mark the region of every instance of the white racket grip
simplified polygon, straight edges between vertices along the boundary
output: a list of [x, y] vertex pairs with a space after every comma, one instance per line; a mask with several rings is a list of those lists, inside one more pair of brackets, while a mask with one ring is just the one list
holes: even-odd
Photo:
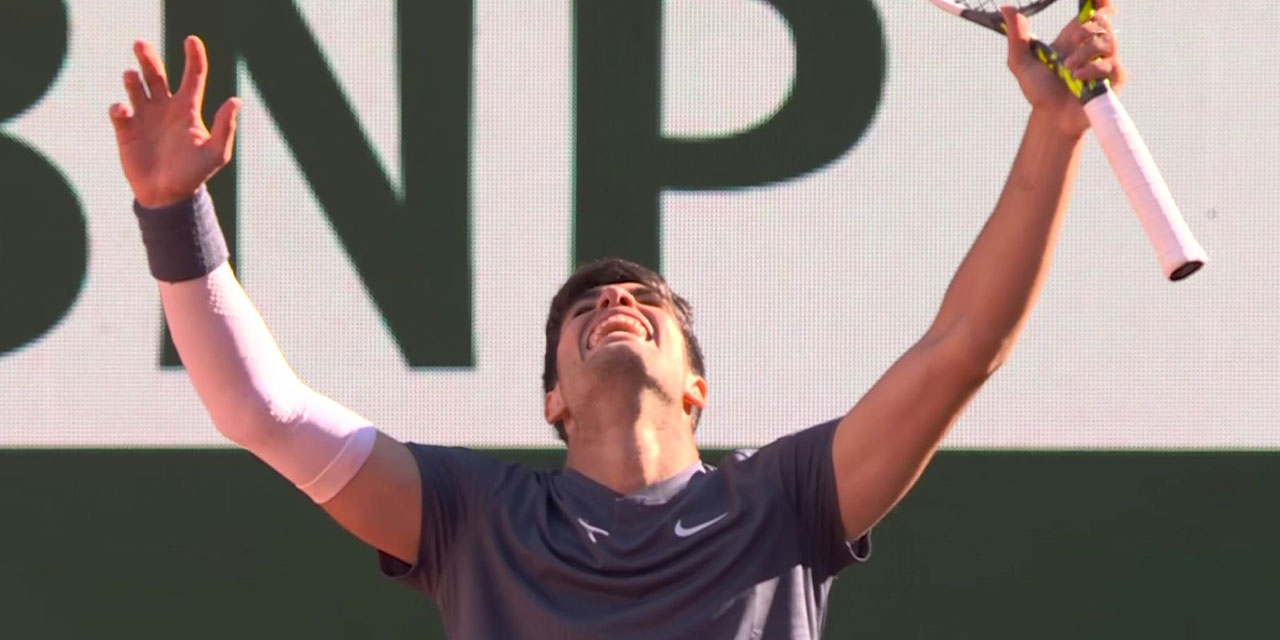
[[1156, 165], [1135, 126], [1113, 91], [1107, 91], [1087, 102], [1084, 108], [1105, 155], [1110, 163], [1144, 230], [1154, 247], [1166, 277], [1175, 280], [1188, 276], [1207, 260], [1206, 254], [1189, 229]]

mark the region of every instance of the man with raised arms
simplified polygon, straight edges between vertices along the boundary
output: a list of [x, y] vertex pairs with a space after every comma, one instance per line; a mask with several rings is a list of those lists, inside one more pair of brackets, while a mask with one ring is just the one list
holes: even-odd
[[[1077, 101], [1028, 51], [1029, 30], [1023, 17], [1009, 12], [1008, 63], [1032, 109], [998, 205], [954, 276], [931, 327], [843, 417], [778, 439], [755, 452], [732, 455], [717, 469], [700, 461], [693, 433], [708, 396], [701, 350], [693, 334], [690, 307], [655, 272], [617, 259], [586, 265], [569, 278], [552, 302], [547, 324], [544, 416], [568, 444], [565, 469], [538, 473], [471, 450], [397, 442], [356, 414], [310, 389], [293, 373], [226, 262], [227, 250], [203, 184], [231, 158], [239, 101], [231, 97], [218, 111], [210, 131], [200, 119], [207, 63], [203, 43], [193, 36], [185, 41], [186, 64], [180, 86], [172, 95], [159, 55], [145, 42], [134, 45], [141, 70], [123, 75], [128, 101], [109, 110], [150, 263], [177, 349], [217, 429], [293, 482], [347, 530], [376, 549], [383, 569], [438, 601], [448, 635], [457, 638], [817, 638], [821, 634], [832, 578], [870, 552], [866, 535], [912, 486], [967, 402], [1008, 356], [1044, 282], [1089, 123]], [[1063, 29], [1055, 43], [1080, 79], [1125, 79], [1108, 17], [1112, 3], [1100, 0], [1098, 17]]]

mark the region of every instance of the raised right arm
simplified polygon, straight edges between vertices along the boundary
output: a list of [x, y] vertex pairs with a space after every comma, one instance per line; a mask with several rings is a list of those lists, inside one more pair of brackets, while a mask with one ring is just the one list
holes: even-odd
[[152, 46], [139, 42], [134, 47], [142, 72], [127, 71], [123, 79], [130, 103], [110, 107], [124, 172], [131, 185], [153, 275], [157, 278], [163, 307], [176, 346], [196, 390], [219, 431], [266, 462], [306, 493], [350, 532], [375, 547], [411, 564], [417, 562], [422, 510], [420, 475], [408, 447], [375, 430], [365, 419], [306, 386], [297, 378], [227, 263], [226, 249], [203, 184], [231, 159], [239, 100], [231, 98], [219, 108], [212, 131], [206, 129], [201, 116], [207, 61], [203, 43], [193, 36], [185, 40], [186, 67], [180, 89], [171, 95], [162, 62]]

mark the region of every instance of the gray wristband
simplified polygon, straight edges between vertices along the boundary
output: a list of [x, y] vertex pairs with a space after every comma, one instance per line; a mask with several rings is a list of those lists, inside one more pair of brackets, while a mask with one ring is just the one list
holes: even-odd
[[195, 279], [207, 275], [227, 260], [230, 254], [216, 217], [214, 206], [205, 186], [201, 185], [191, 199], [168, 206], [154, 209], [143, 207], [135, 200], [133, 207], [141, 230], [151, 273], [158, 281], [177, 282]]

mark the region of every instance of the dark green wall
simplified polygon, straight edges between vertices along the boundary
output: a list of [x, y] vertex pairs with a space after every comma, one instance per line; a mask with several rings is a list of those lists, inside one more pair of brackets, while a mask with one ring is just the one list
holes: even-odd
[[[1280, 592], [1280, 454], [1006, 453], [947, 452], [939, 456], [917, 489], [876, 532], [873, 562], [849, 570], [836, 582], [828, 638], [1240, 638], [1272, 635]], [[349, 538], [301, 495], [247, 454], [235, 451], [0, 451], [0, 638], [439, 638], [434, 604], [378, 576], [371, 551]], [[559, 465], [559, 451], [504, 454], [537, 465]]]

